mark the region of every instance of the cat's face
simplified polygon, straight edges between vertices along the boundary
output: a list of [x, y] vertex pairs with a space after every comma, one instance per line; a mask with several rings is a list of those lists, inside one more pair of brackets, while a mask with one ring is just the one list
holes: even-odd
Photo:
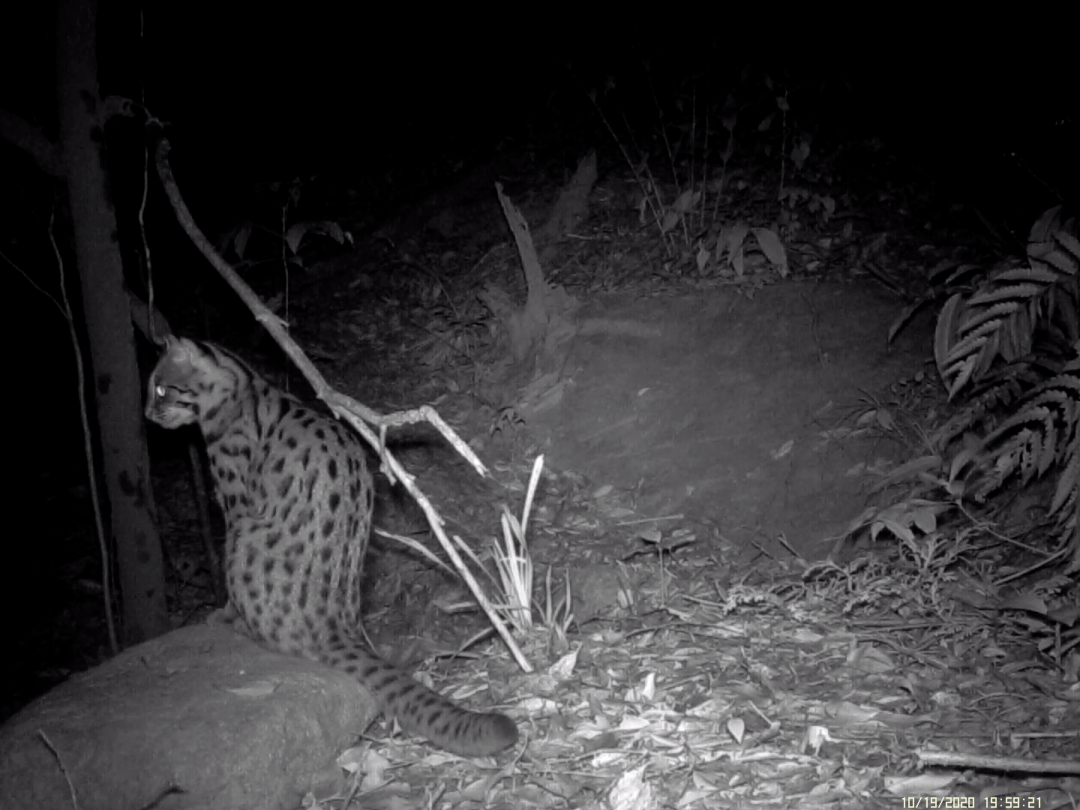
[[215, 398], [221, 396], [218, 387], [209, 371], [212, 367], [202, 350], [193, 341], [168, 335], [166, 339], [166, 348], [149, 378], [145, 415], [147, 419], [167, 429], [173, 429], [197, 422]]

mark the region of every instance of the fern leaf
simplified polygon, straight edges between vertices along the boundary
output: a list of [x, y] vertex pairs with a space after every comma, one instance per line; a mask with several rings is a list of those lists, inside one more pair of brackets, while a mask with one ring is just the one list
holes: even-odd
[[1064, 373], [1036, 387], [1023, 401], [1017, 413], [1010, 417], [984, 438], [974, 461], [974, 469], [988, 476], [977, 488], [978, 497], [985, 497], [1015, 472], [1019, 472], [1022, 485], [1045, 474], [1056, 461], [1065, 475], [1073, 464], [1077, 451], [1077, 436], [1080, 431], [1080, 377], [1073, 373]]
[[1043, 285], [1053, 284], [1061, 280], [1061, 275], [1052, 271], [1032, 266], [1018, 267], [1007, 270], [994, 277], [994, 281], [1007, 282], [1037, 282]]
[[1075, 275], [1077, 271], [1075, 260], [1065, 252], [1058, 249], [1053, 245], [1040, 246], [1029, 252], [1029, 259], [1033, 264], [1037, 262], [1049, 265], [1055, 268], [1065, 275]]
[[982, 322], [978, 327], [969, 331], [954, 345], [946, 358], [946, 362], [953, 361], [960, 359], [983, 347], [988, 339], [999, 326], [1001, 321]]
[[[999, 287], [991, 292], [979, 293], [972, 297], [968, 303], [971, 308], [995, 304], [1000, 301], [1014, 301], [1018, 299], [1034, 297], [1045, 292], [1047, 288], [1045, 285], [1039, 285], [1028, 283], [1021, 283]], [[998, 277], [994, 277], [994, 282], [998, 282]]]
[[1060, 327], [1069, 341], [1075, 341], [1080, 337], [1080, 283], [1080, 277], [1069, 284], [1062, 284], [1055, 288], [1055, 293], [1047, 298], [1046, 318]]
[[1053, 515], [1067, 506], [1071, 506], [1075, 510], [1077, 503], [1077, 493], [1080, 488], [1080, 450], [1074, 441], [1071, 456], [1071, 461], [1062, 471], [1059, 477], [1055, 493], [1048, 514]]
[[1057, 240], [1064, 250], [1073, 256], [1080, 263], [1080, 240], [1074, 235], [1065, 231], [1062, 231], [1057, 234]]
[[[970, 303], [968, 307], [969, 315], [961, 325], [960, 329], [962, 333], [980, 332], [985, 333], [983, 327], [987, 322], [999, 320], [1001, 316], [1009, 316], [1017, 309], [1018, 305], [1016, 301], [1003, 301], [987, 307], [981, 312], [971, 312], [974, 308]], [[998, 324], [994, 324], [995, 329]]]
[[[971, 377], [976, 366], [977, 356], [973, 356], [953, 364], [942, 371], [942, 377], [946, 382], [948, 389], [947, 395], [950, 400], [963, 388]], [[949, 383], [950, 378], [953, 378], [951, 383]]]
[[1064, 205], [1057, 205], [1043, 212], [1033, 225], [1029, 233], [1028, 243], [1036, 243], [1048, 241], [1054, 233], [1062, 231], [1067, 223], [1061, 222], [1061, 215], [1064, 209]]
[[933, 436], [934, 447], [943, 449], [959, 435], [982, 423], [987, 415], [995, 408], [1009, 404], [1019, 396], [1024, 385], [1023, 375], [994, 380], [982, 390], [973, 395], [962, 411], [951, 417]]
[[948, 299], [942, 308], [938, 318], [935, 330], [934, 346], [935, 360], [941, 376], [946, 377], [943, 370], [946, 364], [946, 359], [951, 353], [953, 336], [957, 334], [957, 329], [962, 312], [963, 297], [960, 293], [956, 293]]

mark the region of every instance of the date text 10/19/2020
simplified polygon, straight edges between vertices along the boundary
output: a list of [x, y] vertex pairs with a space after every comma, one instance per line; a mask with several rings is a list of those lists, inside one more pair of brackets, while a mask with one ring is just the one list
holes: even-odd
[[1034, 795], [1024, 796], [1004, 796], [1000, 795], [978, 798], [971, 796], [910, 796], [902, 797], [902, 807], [906, 810], [1044, 810], [1042, 798]]

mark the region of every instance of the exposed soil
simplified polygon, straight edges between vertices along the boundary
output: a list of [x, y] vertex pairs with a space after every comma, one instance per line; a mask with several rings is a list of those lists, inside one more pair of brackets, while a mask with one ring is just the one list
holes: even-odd
[[[837, 534], [865, 506], [866, 472], [896, 450], [877, 436], [837, 438], [837, 428], [854, 427], [854, 417], [872, 408], [868, 401], [859, 402], [860, 392], [876, 392], [921, 368], [930, 342], [925, 329], [911, 328], [891, 350], [886, 347], [885, 330], [898, 311], [897, 299], [868, 284], [798, 282], [768, 287], [752, 298], [720, 290], [689, 296], [607, 296], [590, 302], [585, 315], [619, 327], [578, 339], [564, 369], [572, 382], [562, 403], [540, 414], [534, 425], [554, 466], [586, 473], [597, 485], [609, 484], [634, 492], [636, 510], [644, 517], [662, 518], [680, 513], [693, 523], [707, 518], [740, 549], [756, 542], [784, 555], [773, 541], [781, 534], [797, 552], [811, 559], [830, 549], [826, 539]], [[659, 521], [658, 529], [673, 528], [671, 521]]]

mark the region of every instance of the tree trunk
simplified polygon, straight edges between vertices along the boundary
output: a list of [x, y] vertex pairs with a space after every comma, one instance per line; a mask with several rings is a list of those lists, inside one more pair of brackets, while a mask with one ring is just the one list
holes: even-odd
[[114, 237], [118, 226], [106, 186], [104, 127], [97, 77], [96, 32], [97, 0], [59, 0], [57, 24], [57, 100], [59, 108], [59, 152], [67, 181], [75, 249], [91, 356], [104, 479], [110, 507], [111, 525], [122, 597], [123, 640], [130, 645], [168, 631], [161, 546], [155, 525], [142, 407], [142, 393], [135, 352], [134, 334], [123, 279], [121, 257]]

